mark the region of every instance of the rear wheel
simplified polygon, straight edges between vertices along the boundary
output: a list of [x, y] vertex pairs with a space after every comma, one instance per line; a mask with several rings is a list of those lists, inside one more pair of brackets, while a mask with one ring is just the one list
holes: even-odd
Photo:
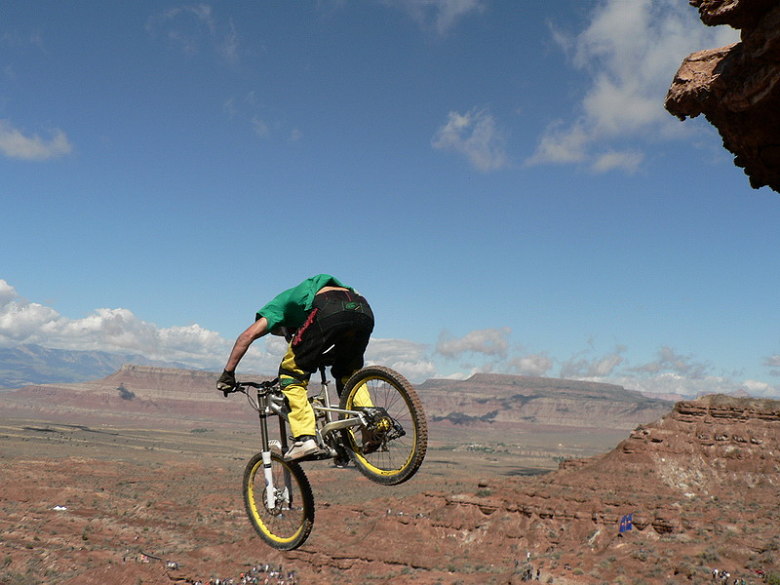
[[247, 514], [258, 535], [271, 547], [282, 550], [292, 550], [303, 544], [311, 532], [314, 520], [314, 501], [310, 483], [298, 463], [285, 461], [280, 454], [272, 453], [270, 462], [274, 488], [273, 505], [269, 507], [267, 496], [262, 453], [258, 453], [249, 462], [246, 467], [243, 480], [243, 494]]
[[344, 443], [349, 449], [351, 458], [361, 473], [373, 481], [386, 485], [399, 484], [409, 479], [416, 473], [423, 461], [427, 448], [427, 423], [420, 400], [412, 386], [406, 378], [392, 369], [380, 366], [372, 366], [361, 369], [350, 378], [342, 392], [340, 408], [350, 410], [363, 410], [369, 423], [366, 427], [355, 427], [341, 431]]

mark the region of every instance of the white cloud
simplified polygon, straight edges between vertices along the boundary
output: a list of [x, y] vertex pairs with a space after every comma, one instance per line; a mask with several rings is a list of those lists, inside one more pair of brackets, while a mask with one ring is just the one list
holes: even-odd
[[621, 385], [628, 389], [639, 391], [647, 394], [668, 395], [676, 395], [693, 398], [700, 395], [716, 393], [733, 393], [739, 389], [739, 385], [728, 379], [715, 376], [711, 376], [695, 379], [682, 375], [670, 372], [664, 372], [656, 375], [646, 376], [615, 376], [605, 380], [597, 380]]
[[525, 162], [530, 165], [545, 163], [578, 163], [584, 161], [587, 156], [587, 148], [590, 138], [581, 123], [576, 123], [567, 129], [561, 119], [550, 124], [541, 138], [535, 153]]
[[588, 27], [577, 35], [569, 35], [559, 30], [552, 30], [553, 39], [570, 57], [573, 67], [585, 73], [591, 78], [573, 120], [567, 123], [557, 120], [551, 123], [541, 137], [535, 153], [527, 160], [526, 164], [563, 163], [584, 164], [597, 173], [619, 169], [635, 173], [644, 156], [633, 147], [629, 150], [615, 147], [620, 140], [650, 141], [682, 134], [682, 127], [663, 108], [664, 98], [676, 70], [687, 55], [698, 50], [726, 45], [738, 40], [738, 32], [726, 27], [714, 28], [703, 26], [692, 8], [675, 0], [602, 0], [595, 9]]
[[508, 161], [505, 149], [505, 139], [502, 133], [496, 126], [495, 120], [491, 114], [484, 110], [478, 110], [474, 109], [464, 114], [453, 112], [449, 113], [447, 122], [439, 128], [432, 140], [432, 146], [437, 149], [457, 152], [465, 156], [474, 167], [483, 172], [498, 170], [506, 166]]
[[[195, 324], [163, 328], [139, 318], [130, 310], [122, 308], [99, 308], [82, 318], [69, 319], [50, 307], [23, 299], [9, 283], [0, 278], [0, 346], [35, 344], [53, 348], [77, 350], [95, 350], [126, 354], [138, 354], [153, 360], [181, 363], [194, 368], [221, 369], [234, 341]], [[428, 345], [400, 339], [371, 339], [366, 355], [366, 364], [382, 364], [397, 370], [416, 383], [435, 377], [467, 377], [476, 372], [514, 373], [533, 376], [548, 376], [556, 361], [545, 353], [524, 354], [510, 344], [510, 328], [474, 330], [457, 339], [443, 332], [434, 350]], [[687, 396], [714, 393], [734, 393], [742, 389], [753, 396], [776, 397], [780, 394], [780, 386], [756, 379], [735, 380], [727, 376], [714, 375], [709, 365], [667, 346], [660, 348], [653, 360], [634, 367], [629, 366], [624, 358], [627, 348], [620, 346], [611, 352], [592, 356], [593, 346], [587, 348], [564, 361], [557, 376], [623, 385], [628, 389], [658, 394], [679, 394]], [[242, 361], [239, 372], [274, 375], [287, 346], [282, 337], [269, 336], [252, 346]], [[459, 373], [444, 372], [436, 362], [437, 355], [448, 360], [471, 360], [472, 364], [458, 363]], [[764, 365], [770, 368], [780, 368], [780, 354], [765, 358]]]
[[692, 377], [672, 372], [662, 372], [657, 374], [647, 375], [620, 375], [601, 380], [593, 380], [622, 385], [627, 389], [636, 390], [651, 395], [677, 395], [690, 398], [710, 394], [727, 394], [731, 395], [745, 393], [756, 398], [770, 398], [777, 399], [780, 394], [780, 386], [770, 384], [763, 381], [747, 379], [740, 381], [728, 377], [709, 375], [698, 377]]
[[[0, 346], [35, 344], [58, 349], [100, 351], [127, 354], [138, 354], [150, 359], [182, 363], [194, 368], [222, 369], [234, 340], [226, 340], [217, 332], [208, 330], [196, 324], [163, 328], [138, 318], [132, 311], [122, 308], [100, 308], [81, 319], [68, 319], [52, 308], [22, 299], [12, 285], [0, 278]], [[381, 364], [396, 369], [415, 383], [435, 376], [436, 371], [426, 345], [403, 340], [385, 339], [372, 339], [366, 354], [366, 363]], [[288, 347], [283, 337], [268, 336], [252, 346], [241, 362], [240, 372], [273, 375], [278, 369], [280, 360]]]
[[270, 130], [266, 122], [259, 118], [253, 116], [251, 123], [253, 129], [256, 135], [262, 138], [268, 137], [270, 133]]
[[231, 96], [222, 103], [222, 111], [228, 119], [247, 124], [255, 136], [264, 139], [271, 139], [275, 137], [281, 137], [289, 144], [297, 143], [303, 139], [303, 132], [298, 128], [292, 128], [286, 127], [285, 123], [276, 118], [273, 113], [270, 114], [258, 99], [255, 92], [251, 91], [240, 97]]
[[191, 56], [199, 53], [204, 45], [209, 47], [227, 63], [234, 64], [239, 61], [240, 38], [233, 21], [229, 20], [224, 27], [214, 15], [211, 6], [202, 3], [171, 8], [157, 13], [150, 17], [146, 24], [146, 30], [151, 36], [163, 38], [184, 54]]
[[148, 358], [166, 361], [177, 361], [196, 367], [220, 367], [228, 353], [230, 344], [216, 333], [195, 325], [161, 328], [138, 318], [129, 310], [121, 308], [111, 309], [101, 308], [80, 319], [68, 319], [52, 308], [22, 299], [6, 281], [0, 279], [0, 345], [34, 344], [61, 349], [82, 350], [96, 350], [109, 352], [141, 354]]
[[763, 381], [751, 380], [746, 380], [741, 384], [744, 388], [751, 396], [760, 397], [769, 397], [776, 396], [777, 392], [777, 388]]
[[681, 375], [689, 378], [700, 379], [705, 377], [709, 369], [707, 365], [703, 363], [695, 361], [692, 356], [680, 354], [675, 350], [668, 346], [662, 346], [657, 353], [657, 359], [642, 365], [630, 369], [634, 372], [655, 374], [663, 372], [668, 372], [677, 375]]
[[34, 31], [26, 35], [15, 31], [5, 31], [0, 36], [0, 43], [7, 46], [14, 47], [25, 47], [32, 46], [44, 53], [48, 53], [45, 45], [44, 40], [39, 31]]
[[454, 338], [446, 333], [442, 333], [436, 346], [436, 352], [448, 358], [457, 358], [466, 353], [477, 353], [489, 356], [497, 356], [502, 357], [506, 355], [509, 345], [508, 337], [511, 331], [508, 327], [497, 329], [485, 329], [472, 331], [460, 338]]
[[386, 5], [400, 8], [406, 12], [418, 25], [425, 29], [433, 29], [438, 35], [446, 35], [458, 22], [469, 14], [482, 12], [484, 8], [484, 0], [383, 0]]
[[638, 170], [644, 158], [644, 154], [640, 152], [607, 152], [597, 156], [593, 162], [592, 169], [597, 172], [605, 172], [617, 169], [622, 169], [631, 175]]
[[24, 160], [44, 160], [63, 156], [71, 153], [73, 148], [64, 132], [58, 129], [53, 130], [48, 140], [37, 135], [26, 135], [12, 126], [8, 120], [0, 120], [0, 150], [6, 157]]
[[564, 362], [559, 375], [564, 378], [604, 378], [612, 375], [615, 369], [624, 362], [624, 358], [620, 355], [626, 348], [618, 348], [615, 352], [599, 357], [589, 359], [583, 356], [584, 352], [576, 355]]
[[227, 117], [231, 119], [235, 117], [239, 112], [237, 105], [236, 107], [236, 102], [235, 98], [231, 97], [226, 99], [223, 105], [223, 111], [227, 116]]
[[222, 38], [218, 40], [217, 51], [227, 63], [237, 63], [239, 58], [240, 39], [232, 19], [228, 22], [227, 31]]
[[591, 365], [587, 373], [587, 377], [601, 377], [610, 375], [615, 369], [618, 366], [623, 362], [623, 358], [618, 354], [612, 354], [603, 357], [592, 364]]
[[553, 360], [545, 354], [536, 354], [517, 357], [509, 360], [508, 364], [511, 370], [519, 375], [534, 376], [546, 376], [553, 367]]
[[[776, 354], [769, 357], [765, 359], [765, 365], [775, 368], [780, 368], [780, 354]], [[2, 292], [0, 289], [0, 295]]]
[[774, 386], [766, 382], [755, 380], [737, 380], [732, 377], [714, 374], [711, 366], [697, 360], [691, 355], [682, 354], [667, 345], [659, 349], [654, 360], [635, 367], [628, 367], [622, 355], [626, 351], [625, 347], [619, 347], [615, 353], [589, 360], [582, 357], [589, 349], [579, 353], [564, 363], [559, 376], [621, 385], [628, 389], [650, 394], [692, 397], [707, 394], [732, 394], [743, 392], [755, 397], [777, 397], [780, 393], [780, 386]]
[[776, 354], [765, 358], [764, 365], [770, 369], [770, 374], [773, 376], [780, 377], [780, 354]]
[[415, 383], [436, 376], [436, 369], [428, 354], [428, 349], [426, 345], [405, 340], [393, 339], [383, 339], [373, 338], [368, 347], [365, 357], [366, 364], [378, 364], [385, 365], [398, 371]]
[[44, 331], [51, 323], [59, 318], [59, 314], [51, 309], [36, 303], [21, 304], [16, 302], [10, 302], [5, 305], [0, 316], [0, 343], [6, 344], [13, 343], [20, 343], [37, 342], [44, 337]]
[[12, 286], [4, 280], [0, 278], [0, 311], [6, 305], [18, 297], [18, 294], [13, 286]]
[[180, 49], [184, 54], [191, 55], [197, 53], [203, 37], [212, 35], [214, 31], [214, 22], [211, 16], [211, 10], [209, 6], [201, 4], [191, 6], [171, 8], [153, 15], [147, 22], [146, 31], [155, 36], [161, 36]]

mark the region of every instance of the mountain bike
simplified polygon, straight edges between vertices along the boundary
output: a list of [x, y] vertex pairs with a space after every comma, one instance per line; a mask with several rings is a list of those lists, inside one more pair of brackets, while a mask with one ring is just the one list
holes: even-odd
[[[250, 404], [259, 414], [262, 450], [251, 458], [246, 467], [243, 478], [243, 495], [247, 514], [258, 535], [271, 547], [282, 550], [291, 550], [303, 545], [313, 528], [315, 509], [311, 485], [301, 465], [304, 461], [333, 459], [336, 466], [344, 467], [351, 461], [364, 476], [382, 485], [397, 485], [410, 479], [421, 466], [427, 450], [427, 424], [421, 402], [412, 386], [405, 377], [389, 368], [381, 366], [365, 367], [352, 375], [341, 392], [338, 408], [332, 403], [324, 366], [320, 366], [321, 392], [308, 398], [315, 413], [319, 451], [302, 459], [287, 461], [284, 457], [288, 447], [287, 417], [289, 410], [278, 379], [262, 382], [240, 382], [234, 390], [245, 394]], [[279, 439], [270, 439], [267, 419], [277, 415], [279, 423]]]

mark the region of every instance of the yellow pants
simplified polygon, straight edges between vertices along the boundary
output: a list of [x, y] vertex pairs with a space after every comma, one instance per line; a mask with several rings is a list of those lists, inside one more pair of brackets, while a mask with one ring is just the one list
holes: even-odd
[[352, 404], [352, 408], [365, 407], [373, 407], [374, 405], [371, 399], [371, 397], [366, 384], [362, 384], [360, 388], [356, 392], [353, 398]]
[[[316, 425], [314, 411], [308, 399], [307, 387], [310, 375], [296, 367], [293, 350], [289, 346], [280, 367], [286, 371], [300, 373], [298, 378], [283, 374], [279, 376], [282, 390], [288, 401], [290, 409], [288, 419], [292, 436], [297, 438], [303, 435], [316, 436]], [[352, 407], [372, 407], [373, 403], [365, 383], [356, 392], [353, 399]], [[341, 380], [346, 383], [347, 376]]]

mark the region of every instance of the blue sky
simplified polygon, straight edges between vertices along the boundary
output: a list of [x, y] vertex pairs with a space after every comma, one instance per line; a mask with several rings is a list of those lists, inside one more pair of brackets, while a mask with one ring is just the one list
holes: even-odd
[[[463, 377], [479, 371], [592, 379], [657, 393], [748, 390], [753, 395], [780, 396], [780, 336], [777, 325], [780, 194], [752, 188], [706, 120], [677, 121], [662, 108], [665, 94], [684, 56], [737, 41], [736, 30], [703, 27], [694, 9], [677, 0], [563, 0], [528, 2], [477, 0], [310, 1], [306, 2], [6, 2], [0, 9], [0, 345], [36, 343], [49, 347], [129, 352], [219, 371], [237, 334], [253, 320], [254, 311], [280, 291], [317, 272], [333, 273], [368, 296], [378, 317], [368, 359], [394, 366], [416, 381], [437, 376]], [[246, 358], [242, 369], [273, 373], [283, 349], [277, 339], [265, 338]]]

